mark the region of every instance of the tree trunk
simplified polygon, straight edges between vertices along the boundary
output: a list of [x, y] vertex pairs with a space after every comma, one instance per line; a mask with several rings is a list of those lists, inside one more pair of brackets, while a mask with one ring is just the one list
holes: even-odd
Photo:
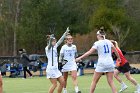
[[14, 36], [13, 49], [13, 56], [16, 56], [17, 54], [17, 43], [16, 45], [17, 37], [16, 39], [17, 34], [16, 36], [18, 25], [18, 19], [20, 10], [19, 7], [21, 0], [17, 0], [16, 3], [16, 13], [15, 11], [16, 15], [15, 13], [15, 19], [14, 32]]

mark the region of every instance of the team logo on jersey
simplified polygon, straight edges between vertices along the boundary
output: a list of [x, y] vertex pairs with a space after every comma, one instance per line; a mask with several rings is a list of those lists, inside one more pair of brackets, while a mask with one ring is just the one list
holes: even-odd
[[75, 45], [74, 47], [73, 45], [72, 49], [76, 49]]

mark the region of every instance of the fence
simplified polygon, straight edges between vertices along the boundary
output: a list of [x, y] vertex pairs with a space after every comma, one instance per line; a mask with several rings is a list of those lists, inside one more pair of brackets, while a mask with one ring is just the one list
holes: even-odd
[[[4, 64], [12, 64], [12, 65], [16, 64], [20, 64], [20, 59], [19, 61], [20, 57], [18, 55], [17, 57], [11, 56], [0, 56], [0, 67], [6, 68], [7, 65]], [[132, 64], [139, 64], [140, 62], [140, 51], [136, 51], [132, 52], [127, 52], [125, 56], [131, 65]], [[90, 61], [95, 61], [93, 62], [97, 61], [98, 57], [97, 54], [93, 54], [91, 55], [87, 58], [86, 58], [84, 62], [86, 63]], [[42, 61], [46, 63], [47, 61], [46, 56], [44, 55], [38, 55], [40, 59], [41, 58]], [[83, 54], [78, 54], [81, 55]], [[46, 66], [45, 64], [45, 66], [44, 69]]]

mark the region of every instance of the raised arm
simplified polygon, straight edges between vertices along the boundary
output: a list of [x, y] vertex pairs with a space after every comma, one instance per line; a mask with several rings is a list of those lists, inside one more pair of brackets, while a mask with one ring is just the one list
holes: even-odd
[[58, 41], [56, 44], [57, 44], [58, 47], [61, 43], [62, 43], [66, 36], [69, 32], [70, 31], [68, 26], [66, 31]]
[[50, 37], [49, 42], [47, 46], [48, 46], [48, 49], [49, 51], [52, 45], [51, 43], [53, 39], [54, 35], [53, 33]]
[[120, 59], [120, 58], [119, 54], [116, 49], [117, 48], [119, 48], [118, 43], [116, 41], [112, 40], [110, 40], [112, 43], [112, 51], [113, 49], [119, 61]]

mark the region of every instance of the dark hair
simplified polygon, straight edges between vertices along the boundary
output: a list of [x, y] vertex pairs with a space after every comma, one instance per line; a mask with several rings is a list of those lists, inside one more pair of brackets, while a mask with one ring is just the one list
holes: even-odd
[[23, 51], [23, 49], [19, 49], [19, 51]]
[[23, 51], [21, 52], [26, 53], [26, 50], [24, 49], [19, 49], [19, 51]]
[[101, 35], [106, 35], [105, 31], [103, 31], [105, 30], [101, 28], [99, 31]]

